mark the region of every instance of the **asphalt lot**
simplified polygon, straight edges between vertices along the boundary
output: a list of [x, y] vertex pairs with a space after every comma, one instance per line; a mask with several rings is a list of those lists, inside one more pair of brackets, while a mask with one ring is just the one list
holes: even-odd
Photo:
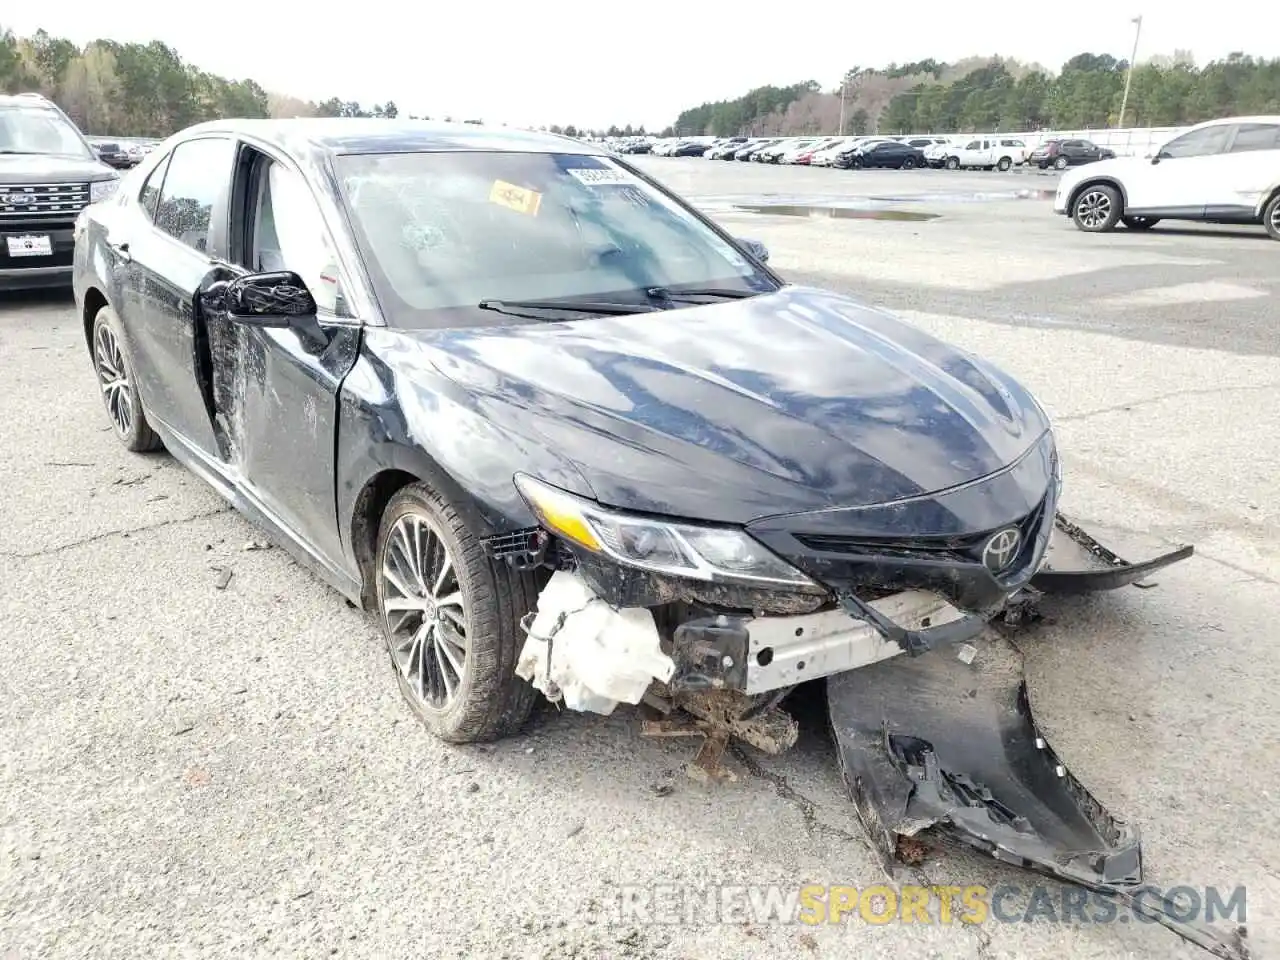
[[[680, 775], [690, 744], [637, 738], [635, 716], [549, 715], [525, 737], [484, 749], [446, 747], [430, 738], [401, 703], [373, 624], [291, 562], [169, 458], [128, 455], [110, 434], [69, 297], [0, 296], [0, 464], [6, 476], [0, 569], [6, 641], [0, 687], [0, 957], [211, 956], [586, 958], [962, 957], [1190, 958], [1208, 955], [1149, 925], [1025, 923], [793, 926], [595, 923], [622, 884], [875, 884], [885, 879], [862, 841], [817, 719], [790, 755], [735, 761], [738, 783], [703, 787]], [[973, 194], [1052, 189], [1053, 176], [781, 169], [698, 160], [640, 158], [639, 165], [705, 206], [734, 232], [765, 241], [780, 272], [799, 282], [821, 282], [884, 306], [1003, 365], [1039, 393], [1058, 426], [1067, 471], [1066, 507], [1082, 520], [1197, 544], [1197, 557], [1159, 575], [1157, 587], [1062, 605], [1023, 645], [1037, 714], [1059, 753], [1112, 811], [1142, 828], [1150, 883], [1247, 888], [1250, 935], [1258, 957], [1280, 948], [1280, 834], [1276, 615], [1280, 608], [1280, 331], [1280, 246], [1251, 231], [1159, 226], [1148, 234], [1082, 235], [1038, 199], [974, 199]], [[916, 198], [879, 206], [939, 215], [923, 221], [756, 214], [735, 207], [791, 197], [829, 208], [835, 196], [869, 207], [871, 196]], [[1032, 885], [1032, 876], [951, 852], [896, 877], [902, 883]]]

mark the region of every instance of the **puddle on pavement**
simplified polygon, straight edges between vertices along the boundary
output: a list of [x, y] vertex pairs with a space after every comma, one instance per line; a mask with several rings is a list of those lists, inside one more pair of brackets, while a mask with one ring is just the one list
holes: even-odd
[[700, 205], [768, 215], [799, 217], [817, 217], [920, 222], [939, 218], [941, 213], [902, 209], [899, 204], [946, 204], [1003, 201], [1008, 200], [1053, 200], [1055, 190], [1035, 189], [982, 192], [939, 192], [915, 194], [819, 197], [809, 196], [766, 195], [702, 198]]
[[939, 218], [939, 214], [911, 210], [876, 208], [857, 208], [849, 206], [772, 204], [753, 205], [746, 204], [736, 204], [735, 209], [762, 214], [799, 217], [825, 217], [843, 219], [858, 219], [919, 222]]

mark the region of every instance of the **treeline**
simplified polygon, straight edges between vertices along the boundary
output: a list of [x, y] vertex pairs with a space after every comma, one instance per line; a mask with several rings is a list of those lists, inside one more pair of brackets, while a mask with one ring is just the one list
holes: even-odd
[[[844, 76], [844, 133], [941, 133], [1012, 130], [1104, 128], [1118, 123], [1128, 62], [1106, 55], [1084, 53], [1070, 59], [1055, 76], [1039, 65], [1003, 58], [971, 58], [953, 65], [931, 60], [879, 69], [853, 68]], [[1124, 122], [1126, 126], [1179, 126], [1223, 116], [1280, 113], [1280, 59], [1268, 60], [1236, 53], [1198, 69], [1189, 54], [1180, 51], [1171, 57], [1154, 57], [1134, 68]], [[681, 113], [670, 131], [678, 135], [794, 135], [838, 132], [842, 115], [840, 89], [823, 91], [815, 81], [784, 87], [760, 87], [735, 100], [706, 103]]]
[[18, 37], [8, 30], [0, 31], [0, 93], [39, 92], [58, 103], [88, 135], [164, 137], [196, 122], [227, 117], [259, 118], [305, 116], [398, 116], [394, 101], [368, 107], [336, 97], [316, 103], [266, 91], [252, 79], [230, 80], [185, 64], [176, 51], [157, 40], [145, 45], [97, 39], [82, 47], [41, 30], [31, 37]]

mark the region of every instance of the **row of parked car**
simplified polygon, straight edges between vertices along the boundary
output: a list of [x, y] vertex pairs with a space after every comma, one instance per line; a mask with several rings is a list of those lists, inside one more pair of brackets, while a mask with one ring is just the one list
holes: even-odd
[[1060, 169], [1115, 157], [1114, 152], [1083, 139], [1046, 139], [1032, 148], [1021, 138], [993, 134], [957, 136], [882, 136], [725, 138], [710, 140], [700, 138], [624, 143], [615, 148], [620, 153], [651, 153], [658, 156], [697, 157], [719, 160], [834, 167], [840, 169], [863, 168], [924, 168], [1007, 170], [1015, 166], [1031, 165], [1042, 169]]

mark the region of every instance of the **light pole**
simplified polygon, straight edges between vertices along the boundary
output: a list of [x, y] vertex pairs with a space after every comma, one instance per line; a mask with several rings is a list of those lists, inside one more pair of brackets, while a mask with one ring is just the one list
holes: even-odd
[[1135, 33], [1133, 47], [1127, 70], [1121, 108], [1118, 120], [1118, 129], [1124, 129], [1124, 121], [1136, 57], [1142, 22], [1142, 16], [1140, 15], [1130, 20], [1135, 26]]
[[837, 136], [844, 136], [845, 126], [846, 94], [847, 82], [847, 76], [843, 76], [840, 88], [840, 114], [839, 127]]

